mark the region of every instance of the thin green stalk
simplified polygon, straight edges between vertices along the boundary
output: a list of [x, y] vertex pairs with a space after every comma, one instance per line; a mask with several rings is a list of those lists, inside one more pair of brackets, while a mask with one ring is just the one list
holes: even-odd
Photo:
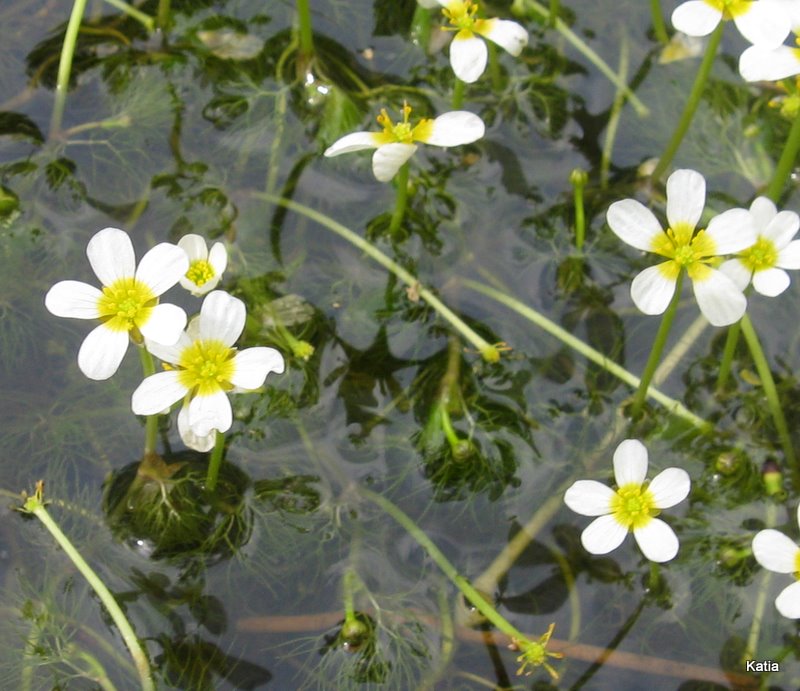
[[[750, 628], [747, 639], [747, 643], [742, 656], [742, 665], [748, 660], [757, 659], [758, 643], [765, 610], [768, 597], [769, 587], [772, 577], [772, 571], [764, 569], [761, 579]], [[767, 528], [774, 528], [776, 521], [776, 505], [772, 502], [768, 502], [766, 509], [765, 524]]]
[[800, 491], [800, 474], [787, 425], [772, 374], [756, 332], [747, 314], [741, 318], [741, 331], [746, 341], [762, 384], [768, 407], [772, 416], [783, 450], [786, 462], [790, 469], [794, 488]]
[[206, 491], [213, 492], [216, 488], [220, 468], [224, 449], [225, 437], [223, 433], [216, 429], [215, 434], [215, 443], [210, 456], [209, 461], [206, 480]]
[[[145, 429], [145, 434], [144, 455], [154, 454], [156, 450], [158, 431], [158, 414], [155, 414], [146, 416]], [[143, 379], [155, 374], [155, 365], [152, 356], [144, 345], [138, 346], [143, 373]]]
[[155, 21], [153, 18], [127, 3], [122, 0], [105, 0], [106, 3], [137, 20], [146, 28], [148, 32], [152, 32], [155, 27]]
[[455, 76], [455, 81], [453, 89], [452, 104], [453, 110], [458, 110], [462, 108], [465, 94], [466, 83]]
[[416, 4], [415, 11], [412, 19], [410, 33], [414, 42], [418, 45], [427, 53], [430, 42], [431, 26], [431, 10]]
[[549, 9], [548, 26], [551, 28], [555, 28], [559, 13], [560, 9], [560, 0], [549, 0]]
[[157, 25], [162, 31], [168, 29], [171, 23], [171, 0], [159, 0], [157, 14]]
[[310, 57], [314, 54], [313, 35], [310, 8], [309, 0], [296, 0], [296, 6], [298, 18], [299, 48], [300, 53], [305, 59]]
[[400, 228], [403, 221], [407, 204], [409, 172], [409, 162], [405, 162], [400, 168], [395, 178], [396, 196], [395, 207], [390, 221], [389, 234], [394, 239], [395, 235]]
[[660, 0], [651, 0], [650, 4], [651, 12], [651, 16], [654, 33], [658, 41], [663, 44], [667, 44], [669, 40], [663, 16]]
[[421, 286], [417, 278], [370, 243], [348, 228], [325, 215], [297, 202], [270, 194], [254, 193], [255, 197], [283, 206], [309, 218], [335, 233], [362, 251], [395, 275], [408, 286], [416, 290], [421, 298], [433, 308], [440, 316], [451, 324], [481, 355], [487, 362], [498, 362], [500, 355], [497, 346], [489, 344], [453, 312], [426, 287]]
[[154, 685], [148, 658], [127, 618], [112, 594], [100, 578], [88, 564], [46, 510], [43, 498], [43, 482], [37, 483], [35, 494], [26, 498], [22, 511], [35, 515], [50, 533], [64, 552], [95, 591], [120, 632], [136, 666], [142, 691], [154, 691]]
[[681, 269], [676, 282], [675, 292], [667, 308], [662, 317], [661, 323], [655, 337], [653, 345], [642, 375], [640, 384], [634, 396], [631, 408], [631, 416], [634, 420], [638, 419], [647, 394], [647, 390], [661, 358], [677, 309], [680, 298], [684, 272]]
[[[515, 311], [549, 333], [568, 346], [633, 388], [640, 388], [641, 380], [633, 374], [588, 345], [537, 311], [503, 292], [486, 285], [467, 279], [462, 282], [467, 287], [482, 293]], [[662, 405], [671, 413], [686, 420], [703, 432], [713, 429], [710, 424], [690, 411], [678, 401], [669, 397], [653, 386], [648, 386], [647, 395]]]
[[74, 0], [73, 6], [67, 26], [60, 56], [53, 110], [50, 127], [50, 137], [54, 136], [61, 128], [67, 93], [69, 85], [73, 59], [78, 35], [85, 9], [88, 0]]
[[[614, 143], [615, 142], [623, 107], [626, 100], [626, 96], [623, 90], [617, 87], [610, 111], [605, 133], [600, 165], [600, 185], [603, 190], [607, 187]], [[620, 42], [620, 50], [618, 74], [621, 83], [626, 84], [629, 60], [629, 44], [627, 35], [623, 35]]]
[[488, 70], [493, 91], [499, 94], [503, 85], [497, 46], [492, 41], [487, 41], [488, 59]]
[[774, 202], [778, 202], [795, 165], [800, 147], [800, 113], [795, 117], [781, 155], [777, 164], [771, 180], [764, 193], [768, 197]]
[[736, 322], [728, 328], [725, 345], [720, 363], [716, 385], [716, 391], [721, 392], [725, 386], [731, 370], [733, 358], [736, 349], [741, 328], [740, 322]]
[[575, 246], [579, 253], [582, 250], [585, 239], [585, 222], [584, 199], [583, 192], [588, 179], [587, 173], [580, 169], [574, 169], [570, 176], [570, 181], [573, 187], [575, 227]]
[[720, 22], [709, 38], [705, 53], [680, 119], [677, 126], [672, 135], [653, 172], [651, 177], [653, 181], [657, 181], [666, 171], [680, 146], [699, 105], [721, 41], [725, 22]]

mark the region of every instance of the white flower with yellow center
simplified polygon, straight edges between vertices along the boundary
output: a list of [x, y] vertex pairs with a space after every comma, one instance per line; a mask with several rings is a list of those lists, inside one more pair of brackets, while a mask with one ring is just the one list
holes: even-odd
[[483, 121], [475, 114], [465, 111], [454, 111], [446, 113], [434, 119], [422, 119], [414, 126], [408, 121], [412, 108], [406, 103], [403, 107], [403, 120], [396, 123], [392, 122], [384, 108], [376, 120], [384, 129], [380, 132], [357, 132], [349, 134], [339, 139], [324, 152], [325, 157], [330, 157], [361, 150], [376, 148], [372, 162], [373, 173], [380, 182], [388, 182], [418, 149], [414, 142], [421, 142], [444, 147], [450, 147], [474, 142], [484, 136], [485, 128]]
[[216, 242], [209, 250], [204, 239], [198, 234], [188, 234], [179, 239], [178, 246], [186, 252], [189, 262], [189, 267], [186, 273], [180, 280], [181, 286], [196, 296], [202, 296], [214, 289], [218, 284], [227, 266], [227, 252], [222, 242]]
[[758, 235], [755, 243], [740, 253], [736, 258], [726, 261], [720, 266], [720, 270], [732, 279], [741, 290], [745, 289], [751, 280], [756, 291], [765, 296], [777, 296], [786, 290], [791, 282], [785, 269], [795, 270], [800, 268], [800, 240], [792, 240], [800, 228], [800, 218], [797, 213], [790, 211], [778, 212], [774, 203], [766, 197], [759, 197], [751, 204], [749, 212]]
[[667, 180], [667, 218], [670, 226], [664, 231], [653, 213], [638, 201], [629, 198], [612, 204], [607, 213], [608, 224], [618, 237], [635, 248], [667, 257], [666, 261], [644, 270], [635, 277], [631, 286], [631, 297], [638, 308], [647, 315], [663, 314], [674, 295], [679, 274], [684, 269], [692, 282], [694, 293], [701, 311], [713, 326], [730, 325], [741, 318], [746, 308], [746, 300], [740, 288], [727, 276], [711, 266], [715, 257], [744, 250], [755, 242], [756, 234], [750, 215], [746, 209], [731, 209], [711, 219], [705, 230], [696, 230], [705, 202], [705, 179], [693, 170], [677, 170]]
[[756, 45], [771, 47], [778, 47], [789, 33], [791, 24], [786, 2], [779, 0], [690, 0], [678, 6], [672, 14], [672, 23], [676, 29], [690, 36], [704, 36], [710, 34], [722, 20], [733, 20], [739, 31], [747, 40]]
[[170, 366], [168, 370], [147, 377], [132, 394], [132, 410], [137, 415], [152, 415], [165, 410], [183, 398], [184, 406], [178, 417], [178, 429], [187, 446], [206, 452], [213, 446], [216, 431], [224, 433], [232, 426], [232, 408], [227, 394], [253, 390], [262, 386], [269, 372], [280, 373], [284, 372], [284, 359], [277, 350], [267, 347], [254, 347], [238, 351], [234, 346], [245, 325], [246, 311], [242, 301], [222, 291], [214, 291], [205, 296], [198, 319], [193, 320], [174, 346], [168, 346], [147, 342], [150, 351]]
[[178, 306], [158, 303], [158, 297], [175, 284], [188, 268], [187, 254], [175, 245], [162, 243], [150, 249], [136, 266], [134, 250], [128, 234], [116, 228], [105, 228], [94, 235], [87, 245], [87, 256], [94, 272], [103, 285], [102, 290], [80, 281], [66, 280], [53, 285], [45, 297], [45, 307], [56, 316], [100, 320], [100, 324], [84, 340], [78, 355], [79, 368], [90, 379], [103, 380], [112, 376], [117, 370], [126, 352], [131, 339], [140, 344], [144, 338], [164, 343], [175, 343], [186, 324], [186, 314]]
[[[774, 529], [765, 529], [755, 535], [752, 544], [753, 555], [761, 566], [771, 571], [784, 574], [793, 574], [795, 582], [784, 588], [775, 601], [775, 606], [783, 616], [793, 619], [800, 619], [800, 547], [786, 535]], [[800, 506], [798, 506], [797, 520], [800, 525]]]
[[453, 70], [457, 77], [467, 83], [475, 82], [483, 73], [487, 64], [488, 52], [485, 42], [480, 37], [490, 40], [515, 57], [519, 55], [528, 42], [528, 31], [517, 22], [495, 18], [485, 19], [478, 16], [479, 3], [472, 0], [419, 0], [419, 4], [429, 9], [437, 6], [442, 6], [442, 13], [451, 26], [446, 29], [455, 32], [450, 48], [450, 59]]
[[687, 497], [690, 489], [690, 478], [684, 470], [677, 468], [668, 468], [659, 473], [650, 483], [646, 482], [648, 458], [646, 447], [639, 440], [629, 439], [621, 442], [614, 453], [613, 462], [616, 490], [596, 481], [590, 480], [577, 481], [566, 491], [564, 499], [568, 507], [581, 515], [598, 517], [581, 533], [582, 544], [588, 552], [599, 555], [608, 553], [620, 545], [629, 531], [633, 532], [636, 541], [646, 558], [655, 562], [665, 562], [674, 558], [678, 551], [678, 539], [673, 530], [657, 516], [661, 510], [676, 505]]

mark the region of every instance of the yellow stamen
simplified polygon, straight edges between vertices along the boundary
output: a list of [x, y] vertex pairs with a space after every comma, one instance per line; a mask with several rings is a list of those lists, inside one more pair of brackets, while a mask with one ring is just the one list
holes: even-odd
[[216, 273], [210, 263], [206, 260], [197, 259], [193, 261], [185, 274], [186, 278], [198, 286], [202, 286], [210, 280], [215, 277]]
[[755, 272], [774, 267], [778, 259], [778, 251], [772, 240], [764, 237], [759, 237], [753, 245], [740, 254], [739, 259], [751, 272]]
[[130, 331], [146, 323], [150, 317], [153, 307], [157, 304], [158, 300], [149, 287], [131, 277], [119, 279], [109, 286], [103, 286], [102, 295], [98, 300], [98, 314], [107, 327], [115, 331]]
[[231, 379], [235, 371], [235, 367], [233, 359], [236, 353], [235, 348], [230, 348], [220, 341], [212, 339], [195, 341], [188, 347], [183, 350], [178, 363], [179, 373], [179, 381], [194, 395], [205, 396], [213, 394], [219, 391], [226, 391], [232, 388]]
[[660, 512], [655, 506], [655, 500], [649, 489], [635, 483], [628, 483], [617, 490], [611, 501], [612, 514], [619, 524], [628, 529], [641, 528], [648, 524], [653, 517]]

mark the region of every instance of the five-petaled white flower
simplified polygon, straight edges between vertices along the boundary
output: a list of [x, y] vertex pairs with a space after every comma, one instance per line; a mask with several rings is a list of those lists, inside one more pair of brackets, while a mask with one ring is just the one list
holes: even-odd
[[267, 347], [254, 347], [238, 351], [233, 345], [242, 333], [246, 318], [246, 310], [242, 301], [222, 291], [214, 291], [205, 296], [198, 319], [193, 319], [175, 345], [167, 346], [146, 341], [150, 351], [171, 367], [165, 371], [147, 377], [132, 394], [132, 410], [137, 415], [153, 415], [166, 409], [183, 398], [184, 406], [178, 417], [178, 429], [186, 445], [201, 451], [208, 451], [214, 444], [215, 431], [224, 432], [232, 426], [232, 409], [227, 394], [258, 389], [270, 372], [280, 373], [284, 372], [284, 359], [277, 350]]
[[[752, 543], [752, 548], [754, 556], [760, 565], [769, 570], [774, 572], [794, 575], [796, 581], [783, 589], [775, 601], [775, 606], [782, 615], [788, 618], [795, 619], [800, 618], [800, 547], [785, 534], [774, 529], [767, 529], [756, 533]], [[798, 505], [797, 521], [800, 525], [800, 505]]]
[[403, 121], [394, 124], [384, 108], [378, 118], [378, 122], [384, 129], [380, 132], [357, 132], [349, 134], [339, 139], [324, 152], [325, 156], [330, 157], [361, 150], [376, 148], [371, 165], [375, 176], [380, 182], [388, 182], [417, 149], [414, 142], [418, 141], [444, 147], [448, 147], [471, 143], [481, 138], [485, 131], [485, 125], [477, 115], [466, 111], [454, 111], [446, 113], [434, 119], [421, 119], [413, 128], [409, 120], [411, 108], [406, 102], [403, 107]]
[[790, 211], [778, 212], [774, 203], [766, 197], [757, 197], [750, 206], [750, 214], [758, 235], [754, 244], [720, 266], [720, 270], [732, 279], [740, 289], [744, 290], [752, 279], [754, 289], [759, 293], [766, 296], [776, 296], [787, 290], [791, 279], [784, 269], [800, 269], [800, 240], [792, 240], [800, 227], [800, 218], [797, 213]]
[[137, 267], [132, 243], [126, 232], [115, 228], [105, 228], [94, 235], [88, 243], [86, 252], [92, 269], [103, 285], [102, 290], [80, 281], [66, 280], [52, 285], [45, 298], [45, 307], [56, 316], [84, 319], [97, 319], [102, 322], [84, 339], [78, 354], [79, 369], [90, 379], [103, 380], [112, 376], [117, 370], [127, 350], [130, 339], [141, 344], [143, 338], [169, 344], [176, 342], [186, 323], [186, 316], [183, 310], [171, 304], [158, 304], [158, 297], [178, 282], [189, 266], [185, 252], [175, 245], [164, 243], [158, 244], [145, 254]]
[[778, 47], [789, 33], [791, 24], [786, 2], [779, 0], [690, 0], [678, 6], [674, 11], [671, 18], [676, 29], [690, 36], [704, 36], [710, 34], [721, 21], [732, 19], [740, 32], [747, 40], [756, 45], [771, 47]]
[[205, 240], [198, 234], [186, 234], [179, 240], [178, 245], [186, 252], [189, 262], [189, 267], [186, 273], [180, 280], [181, 286], [196, 296], [202, 296], [214, 289], [218, 284], [227, 266], [227, 252], [222, 242], [216, 242], [209, 252]]
[[647, 315], [663, 314], [673, 297], [679, 273], [685, 269], [691, 281], [701, 311], [712, 325], [721, 326], [732, 324], [742, 317], [746, 308], [746, 297], [730, 278], [710, 265], [714, 257], [743, 250], [756, 242], [756, 232], [749, 212], [744, 209], [731, 209], [711, 219], [706, 229], [695, 231], [705, 204], [705, 180], [698, 172], [683, 169], [674, 172], [667, 181], [667, 217], [670, 227], [664, 231], [653, 213], [638, 201], [629, 199], [613, 203], [606, 214], [609, 226], [622, 240], [638, 249], [659, 254], [669, 260], [644, 270], [635, 277], [631, 286], [631, 297], [638, 308]]
[[528, 34], [525, 28], [516, 22], [496, 18], [486, 19], [478, 17], [479, 3], [472, 0], [418, 0], [419, 4], [429, 9], [442, 5], [442, 13], [452, 26], [448, 29], [456, 32], [450, 47], [450, 59], [453, 70], [457, 77], [467, 83], [475, 82], [484, 72], [488, 57], [488, 50], [481, 36], [495, 43], [515, 57], [519, 55], [528, 42]]
[[581, 541], [587, 551], [598, 555], [610, 552], [621, 544], [628, 532], [632, 529], [636, 541], [647, 559], [656, 562], [665, 562], [675, 558], [680, 544], [673, 530], [663, 521], [655, 517], [662, 509], [674, 506], [687, 497], [690, 489], [690, 478], [684, 470], [677, 468], [668, 468], [662, 471], [649, 483], [645, 481], [648, 463], [647, 449], [639, 440], [628, 439], [621, 442], [614, 453], [613, 462], [616, 491], [597, 481], [589, 480], [577, 481], [567, 490], [564, 499], [569, 508], [582, 515], [598, 517], [582, 532]]

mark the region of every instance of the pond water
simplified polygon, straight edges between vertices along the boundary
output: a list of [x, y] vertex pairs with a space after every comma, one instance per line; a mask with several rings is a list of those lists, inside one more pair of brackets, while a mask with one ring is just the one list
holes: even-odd
[[[740, 338], [727, 386], [715, 390], [727, 330], [708, 325], [685, 286], [655, 383], [681, 410], [651, 399], [636, 423], [625, 416], [634, 388], [523, 314], [527, 307], [640, 377], [661, 318], [640, 313], [630, 298], [630, 280], [653, 259], [623, 244], [605, 222], [610, 203], [636, 197], [665, 221], [664, 186], [641, 176], [639, 167], [661, 154], [680, 116], [702, 57], [703, 45], [682, 59], [663, 62], [647, 2], [563, 3], [555, 29], [530, 0], [487, 4], [486, 15], [513, 18], [529, 31], [529, 43], [518, 59], [493, 48], [488, 72], [464, 90], [462, 108], [482, 117], [487, 134], [473, 143], [446, 149], [421, 145], [412, 159], [403, 220], [392, 229], [397, 186], [375, 180], [367, 151], [326, 159], [323, 151], [344, 133], [372, 129], [383, 107], [395, 121], [407, 101], [415, 119], [452, 111], [454, 79], [437, 11], [428, 36], [415, 2], [313, 0], [309, 52], [292, 2], [186, 0], [133, 2], [143, 17], [128, 16], [118, 2], [88, 1], [63, 105], [56, 96], [60, 53], [73, 5], [66, 0], [4, 0], [0, 9], [0, 424], [5, 512], [0, 535], [2, 598], [0, 689], [130, 689], [140, 683], [118, 630], [80, 573], [38, 521], [15, 510], [42, 479], [49, 513], [116, 597], [147, 652], [158, 689], [691, 689], [800, 687], [799, 630], [772, 603], [793, 576], [770, 574], [751, 557], [750, 543], [757, 530], [774, 526], [796, 539], [798, 492], [753, 359]], [[154, 245], [194, 233], [227, 246], [228, 265], [219, 287], [245, 302], [248, 317], [239, 347], [271, 346], [283, 353], [287, 368], [256, 391], [232, 396], [233, 418], [216, 492], [205, 487], [208, 456], [182, 443], [175, 410], [158, 418], [157, 455], [144, 457], [145, 421], [131, 412], [131, 395], [143, 378], [134, 346], [111, 379], [91, 382], [78, 368], [77, 351], [93, 324], [47, 312], [43, 296], [64, 278], [98, 284], [85, 254], [91, 236], [109, 225], [129, 233], [138, 259]], [[729, 24], [696, 116], [672, 166], [700, 171], [708, 185], [707, 215], [749, 205], [770, 180], [791, 126], [769, 102], [779, 93], [775, 84], [745, 84], [735, 67], [745, 42]], [[563, 493], [577, 479], [613, 483], [612, 456], [620, 441], [632, 436], [647, 445], [651, 471], [682, 467], [692, 480], [690, 497], [664, 513], [681, 542], [677, 558], [655, 567], [630, 538], [608, 555], [591, 555], [580, 542], [589, 519], [565, 507]], [[800, 289], [795, 281], [778, 299], [749, 295], [748, 313], [763, 345], [793, 442], [797, 447]], [[565, 655], [522, 676], [507, 634], [483, 620], [456, 586], [472, 582], [500, 615], [535, 642], [555, 623], [549, 648]], [[576, 250], [572, 170], [585, 170], [586, 243]], [[175, 286], [163, 298], [195, 315], [203, 301]], [[785, 470], [781, 491], [767, 492], [760, 469], [769, 460]], [[747, 675], [747, 659], [779, 661], [779, 672]], [[632, 86], [637, 100], [623, 99], [598, 62]], [[781, 194], [779, 208], [800, 209], [794, 177]], [[499, 360], [481, 357], [480, 343], [498, 344]], [[455, 313], [455, 326], [425, 289]], [[148, 30], [161, 10], [166, 27]], [[678, 3], [663, 2], [666, 19]]]

